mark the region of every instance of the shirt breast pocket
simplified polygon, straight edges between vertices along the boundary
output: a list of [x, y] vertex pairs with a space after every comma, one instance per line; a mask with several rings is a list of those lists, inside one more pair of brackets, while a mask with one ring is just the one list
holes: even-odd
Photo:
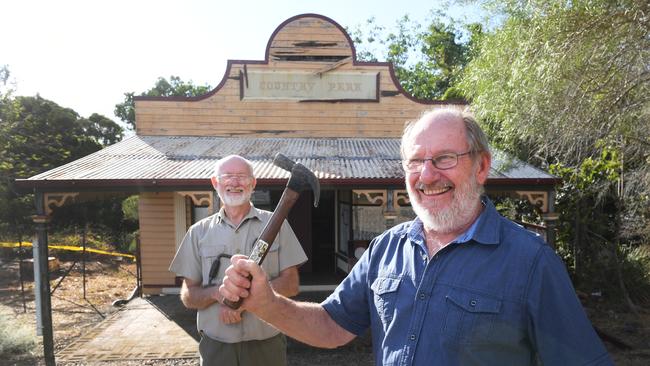
[[226, 251], [226, 245], [210, 245], [208, 246], [202, 246], [199, 251], [200, 252], [201, 262], [202, 284], [204, 286], [210, 285], [209, 280], [210, 272], [214, 263], [216, 267], [218, 262], [218, 270], [216, 275], [210, 284], [220, 284], [223, 278], [225, 270], [230, 264], [229, 258], [230, 256]]
[[263, 268], [269, 277], [270, 280], [279, 276], [280, 269], [279, 258], [279, 245], [275, 244], [272, 245], [263, 262], [262, 265]]
[[374, 294], [374, 301], [376, 309], [385, 329], [387, 329], [392, 321], [396, 306], [398, 295], [398, 291], [401, 281], [399, 278], [377, 277], [372, 283], [371, 288]]
[[479, 293], [470, 291], [465, 289], [452, 289], [446, 296], [446, 302], [447, 310], [446, 319], [444, 323], [443, 333], [462, 344], [480, 344], [491, 343], [495, 340], [494, 325], [502, 309], [502, 300]]

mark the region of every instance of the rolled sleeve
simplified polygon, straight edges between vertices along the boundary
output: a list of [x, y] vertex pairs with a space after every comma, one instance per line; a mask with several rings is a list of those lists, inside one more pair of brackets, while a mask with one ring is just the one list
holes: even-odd
[[195, 281], [202, 281], [201, 262], [198, 245], [195, 239], [192, 228], [185, 234], [185, 235], [173, 259], [169, 268], [169, 271], [176, 273], [180, 277], [188, 278]]
[[323, 307], [337, 324], [348, 331], [356, 335], [361, 335], [370, 326], [370, 317], [369, 313], [367, 275], [369, 262], [368, 249], [349, 274], [339, 285], [332, 294], [321, 303]]

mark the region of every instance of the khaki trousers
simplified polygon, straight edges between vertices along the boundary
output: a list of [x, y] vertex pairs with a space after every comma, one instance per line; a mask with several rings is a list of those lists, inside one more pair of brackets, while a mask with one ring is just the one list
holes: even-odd
[[282, 333], [268, 339], [247, 341], [236, 343], [224, 343], [202, 335], [199, 344], [199, 350], [201, 361], [201, 366], [286, 366], [287, 362], [286, 355], [286, 349], [287, 343], [286, 338]]

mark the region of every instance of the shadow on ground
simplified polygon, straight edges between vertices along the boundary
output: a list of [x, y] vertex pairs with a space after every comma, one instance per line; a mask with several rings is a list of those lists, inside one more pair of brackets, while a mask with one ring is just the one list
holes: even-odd
[[183, 306], [179, 296], [171, 295], [165, 296], [154, 296], [146, 297], [145, 300], [149, 303], [163, 315], [168, 319], [178, 324], [184, 331], [198, 342], [200, 338], [196, 325], [196, 310], [188, 309]]
[[[326, 365], [373, 365], [372, 348], [370, 333], [368, 331], [364, 336], [358, 337], [348, 344], [333, 350], [316, 348], [302, 343], [288, 337], [287, 353], [289, 366]], [[168, 295], [166, 296], [152, 296], [145, 299], [148, 302], [167, 318], [173, 321], [193, 338], [198, 341], [200, 340], [196, 325], [196, 311], [184, 308], [178, 296]], [[295, 298], [301, 301], [320, 302], [328, 296], [330, 292], [306, 292], [299, 295]]]

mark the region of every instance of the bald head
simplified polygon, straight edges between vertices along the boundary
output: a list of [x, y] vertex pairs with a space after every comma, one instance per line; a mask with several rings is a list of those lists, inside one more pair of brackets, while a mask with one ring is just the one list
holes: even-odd
[[405, 157], [405, 147], [412, 141], [413, 137], [425, 131], [432, 130], [443, 125], [453, 125], [457, 124], [464, 134], [470, 150], [476, 153], [483, 152], [490, 154], [489, 145], [486, 136], [471, 113], [451, 108], [439, 108], [425, 112], [418, 120], [412, 121], [406, 123], [401, 141], [400, 151], [403, 160]]
[[221, 167], [228, 165], [233, 165], [242, 166], [246, 169], [250, 176], [253, 176], [253, 167], [251, 162], [241, 156], [237, 155], [229, 155], [222, 158], [215, 163], [215, 166], [213, 176], [218, 176], [221, 172]]

